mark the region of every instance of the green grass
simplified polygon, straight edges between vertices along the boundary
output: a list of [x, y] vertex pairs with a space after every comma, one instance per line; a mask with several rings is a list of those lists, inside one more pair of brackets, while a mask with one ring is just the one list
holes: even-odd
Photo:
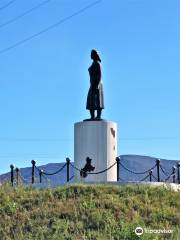
[[[126, 240], [147, 239], [151, 240], [156, 239], [180, 239], [180, 233], [179, 229], [180, 223], [180, 208], [179, 210], [180, 197], [179, 193], [168, 190], [161, 187], [137, 186], [121, 186], [99, 185], [82, 185], [84, 184], [68, 185], [52, 189], [40, 189], [19, 187], [14, 189], [7, 184], [0, 187], [0, 240], [8, 240], [12, 239], [25, 240], [35, 239], [39, 240], [43, 239], [50, 240], [79, 240], [83, 239], [96, 240]], [[148, 229], [169, 229], [173, 230], [173, 234], [151, 234], [145, 233], [139, 237], [135, 235], [134, 230], [137, 226]]]

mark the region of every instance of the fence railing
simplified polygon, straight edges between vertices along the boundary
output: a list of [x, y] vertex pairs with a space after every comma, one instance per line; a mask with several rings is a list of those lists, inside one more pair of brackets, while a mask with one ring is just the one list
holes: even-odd
[[[146, 180], [149, 176], [149, 180], [151, 183], [153, 179], [157, 182], [166, 182], [172, 178], [172, 182], [180, 184], [180, 163], [177, 163], [177, 165], [172, 167], [171, 173], [164, 169], [164, 168], [161, 163], [160, 159], [156, 159], [156, 161], [155, 165], [145, 171], [141, 172], [137, 172], [133, 171], [128, 168], [120, 161], [120, 157], [118, 157], [119, 159], [118, 161], [120, 166], [125, 170], [131, 173], [132, 174], [142, 175], [148, 173], [145, 177], [140, 180], [141, 181]], [[165, 176], [167, 178], [163, 179], [159, 178], [161, 177], [160, 173], [162, 172]], [[153, 173], [153, 170], [156, 169], [157, 176], [155, 177]], [[176, 177], [177, 174], [177, 179]]]
[[[10, 166], [10, 177], [11, 185], [13, 186], [21, 184], [19, 183], [33, 184], [38, 181], [37, 180], [36, 176], [38, 172], [38, 178], [39, 178], [38, 182], [41, 183], [43, 182], [43, 178], [47, 180], [47, 176], [52, 176], [61, 173], [64, 168], [66, 168], [66, 182], [70, 181], [74, 178], [73, 174], [70, 178], [70, 167], [76, 171], [78, 171], [81, 177], [94, 174], [101, 174], [107, 171], [116, 166], [117, 176], [117, 182], [127, 182], [127, 180], [122, 179], [120, 176], [120, 168], [124, 169], [123, 170], [135, 175], [142, 175], [142, 178], [138, 181], [142, 182], [146, 180], [146, 181], [153, 182], [153, 181], [158, 182], [166, 182], [172, 180], [173, 183], [177, 183], [180, 184], [180, 163], [177, 163], [177, 165], [172, 167], [171, 171], [168, 170], [163, 167], [161, 163], [160, 159], [156, 159], [155, 164], [151, 167], [146, 170], [141, 172], [137, 172], [131, 169], [130, 169], [123, 163], [122, 162], [120, 157], [116, 157], [115, 161], [112, 165], [105, 169], [103, 169], [97, 172], [83, 171], [85, 170], [77, 168], [74, 164], [72, 164], [70, 159], [66, 157], [66, 162], [60, 168], [53, 172], [48, 172], [43, 169], [41, 169], [37, 166], [36, 165], [36, 161], [34, 160], [31, 161], [32, 166], [31, 169], [31, 181], [28, 180], [30, 179], [25, 179], [22, 174], [20, 169], [15, 167], [12, 163]], [[153, 172], [156, 168], [156, 177]], [[163, 175], [164, 179], [161, 178], [163, 173]]]

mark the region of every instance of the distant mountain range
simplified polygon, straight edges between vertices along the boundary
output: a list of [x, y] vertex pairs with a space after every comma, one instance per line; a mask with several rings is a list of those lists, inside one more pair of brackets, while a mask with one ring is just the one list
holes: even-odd
[[[132, 172], [143, 172], [149, 169], [155, 165], [156, 163], [156, 158], [147, 156], [133, 155], [121, 155], [120, 157], [121, 161], [120, 170], [120, 181], [139, 181], [148, 175], [148, 173], [142, 174], [135, 174]], [[65, 184], [66, 182], [66, 167], [59, 173], [54, 175], [42, 177], [42, 185], [56, 186], [58, 185]], [[164, 181], [172, 171], [172, 167], [177, 165], [176, 164], [180, 161], [160, 159], [160, 162], [163, 169], [165, 173], [163, 173], [161, 169], [160, 172], [160, 179]], [[43, 169], [46, 172], [51, 173], [55, 172], [59, 169], [65, 164], [63, 163], [49, 163], [49, 164], [38, 166], [39, 169]], [[32, 171], [31, 167], [27, 167], [25, 168], [21, 168], [20, 171], [21, 176], [22, 180], [25, 184], [30, 184], [31, 182], [31, 171]], [[8, 180], [10, 180], [10, 172], [0, 175], [0, 183], [2, 183]], [[70, 179], [72, 176], [71, 182], [73, 182], [74, 169], [70, 166]], [[35, 182], [38, 183], [39, 181], [39, 174], [37, 169], [35, 172]], [[156, 166], [153, 170], [154, 182], [157, 175]], [[172, 176], [168, 181], [168, 182], [172, 182]], [[149, 181], [149, 176], [148, 178], [144, 181]], [[129, 169], [130, 171], [126, 170]]]

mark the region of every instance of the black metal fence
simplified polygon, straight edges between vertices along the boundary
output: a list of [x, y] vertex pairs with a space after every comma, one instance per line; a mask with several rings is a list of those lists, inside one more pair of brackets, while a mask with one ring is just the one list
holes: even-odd
[[[139, 181], [141, 182], [145, 181], [154, 182], [166, 182], [170, 181], [174, 183], [180, 184], [180, 163], [177, 163], [177, 165], [172, 167], [171, 171], [167, 171], [162, 165], [160, 159], [156, 159], [155, 164], [150, 168], [144, 171], [140, 172], [136, 172], [130, 169], [122, 163], [121, 159], [120, 157], [116, 157], [115, 161], [112, 165], [107, 168], [97, 172], [85, 172], [83, 170], [78, 168], [72, 164], [69, 158], [66, 158], [66, 160], [65, 164], [54, 172], [47, 172], [44, 170], [36, 166], [36, 161], [34, 160], [31, 161], [32, 166], [31, 173], [31, 182], [29, 182], [29, 183], [33, 184], [38, 181], [39, 183], [43, 183], [43, 179], [47, 180], [47, 176], [50, 176], [55, 175], [61, 172], [65, 167], [66, 169], [66, 182], [70, 181], [74, 178], [73, 174], [70, 178], [70, 167], [74, 169], [74, 171], [78, 171], [81, 176], [85, 173], [86, 175], [97, 174], [101, 174], [105, 172], [110, 170], [112, 167], [116, 166], [117, 172], [117, 182], [126, 182], [128, 181], [121, 178], [119, 173], [121, 168], [125, 171], [129, 172], [130, 174], [143, 176], [142, 177]], [[19, 168], [15, 168], [15, 166], [14, 165], [10, 165], [10, 170], [11, 168], [10, 174], [11, 186], [18, 185], [21, 183], [28, 183], [28, 181], [28, 180], [23, 177]], [[153, 172], [155, 169], [156, 171], [156, 177]], [[35, 176], [38, 175], [39, 181]]]

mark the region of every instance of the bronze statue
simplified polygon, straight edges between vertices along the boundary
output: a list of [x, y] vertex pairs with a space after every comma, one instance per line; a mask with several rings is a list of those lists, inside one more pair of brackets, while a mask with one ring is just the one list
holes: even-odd
[[94, 171], [95, 167], [91, 165], [92, 158], [91, 160], [88, 156], [86, 159], [86, 166], [85, 164], [84, 168], [82, 168], [80, 172], [80, 176], [84, 178], [87, 177], [88, 173], [89, 172]]
[[[93, 60], [92, 64], [88, 69], [90, 77], [90, 86], [87, 98], [86, 110], [87, 108], [90, 112], [91, 118], [88, 120], [101, 120], [101, 113], [103, 108], [104, 110], [104, 105], [103, 86], [101, 80], [101, 68], [100, 64], [101, 60], [96, 50], [93, 49], [91, 52], [91, 59]], [[97, 110], [97, 115], [95, 118], [95, 110]]]

